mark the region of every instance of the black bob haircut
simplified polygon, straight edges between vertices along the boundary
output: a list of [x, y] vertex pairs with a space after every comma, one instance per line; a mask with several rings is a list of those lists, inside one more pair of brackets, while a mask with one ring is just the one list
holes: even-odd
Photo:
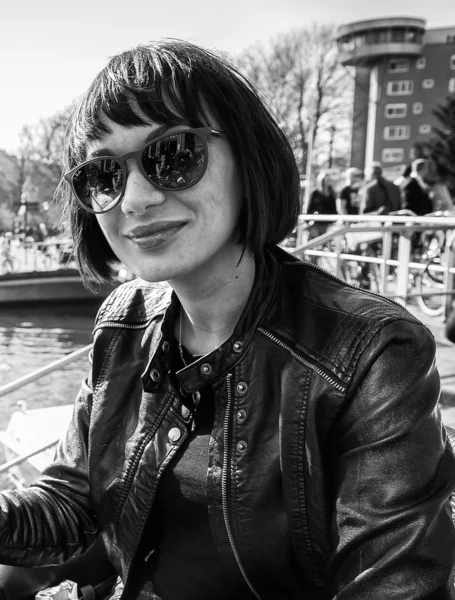
[[[216, 127], [223, 131], [234, 155], [243, 189], [243, 203], [237, 228], [239, 241], [247, 251], [257, 256], [263, 252], [265, 247], [278, 244], [295, 228], [300, 208], [299, 199], [300, 186], [299, 175], [291, 147], [285, 135], [251, 83], [228, 61], [207, 50], [185, 41], [168, 39], [163, 41], [142, 45], [113, 56], [72, 110], [65, 137], [64, 168], [70, 170], [85, 160], [87, 143], [98, 139], [109, 131], [101, 119], [103, 115], [120, 126], [131, 127], [145, 124], [142, 114], [156, 123], [172, 126], [183, 124], [193, 127], [210, 125], [209, 114], [216, 122]], [[94, 215], [82, 210], [66, 181], [62, 181], [57, 192], [63, 204], [63, 224], [73, 241], [74, 257], [86, 285], [93, 288], [93, 282], [103, 283], [112, 279], [118, 260], [105, 238]]]

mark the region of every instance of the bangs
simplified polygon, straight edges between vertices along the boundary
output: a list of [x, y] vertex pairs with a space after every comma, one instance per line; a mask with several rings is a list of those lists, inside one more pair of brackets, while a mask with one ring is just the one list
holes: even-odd
[[166, 124], [170, 127], [184, 123], [192, 128], [210, 125], [203, 96], [204, 85], [194, 86], [194, 74], [190, 60], [184, 62], [175, 52], [151, 53], [149, 47], [140, 47], [136, 53], [126, 52], [112, 58], [87, 91], [73, 111], [67, 135], [68, 151], [66, 169], [70, 170], [85, 160], [87, 143], [98, 140], [110, 131], [105, 118], [124, 127], [134, 127], [148, 124], [146, 118], [157, 124]]

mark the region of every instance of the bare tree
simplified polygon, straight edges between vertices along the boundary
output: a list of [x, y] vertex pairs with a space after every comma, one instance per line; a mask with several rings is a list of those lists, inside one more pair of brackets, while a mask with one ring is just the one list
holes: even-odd
[[314, 24], [310, 27], [291, 31], [272, 39], [266, 43], [260, 42], [249, 48], [235, 59], [240, 69], [261, 91], [289, 135], [301, 173], [305, 173], [309, 139], [311, 135], [316, 155], [321, 154], [321, 144], [330, 145], [326, 139], [335, 123], [338, 131], [349, 128], [349, 117], [352, 105], [353, 84], [352, 79], [338, 61], [338, 51], [335, 39], [335, 26]]
[[15, 195], [14, 203], [18, 205], [20, 204], [24, 185], [30, 173], [32, 163], [31, 163], [34, 150], [33, 134], [31, 126], [24, 125], [19, 134], [19, 143], [17, 155], [17, 162], [18, 174], [17, 187]]
[[60, 176], [62, 167], [64, 133], [67, 121], [69, 116], [70, 108], [67, 107], [48, 117], [42, 118], [34, 125], [25, 125], [22, 129], [21, 133], [20, 154], [26, 150], [28, 160], [38, 161], [45, 164], [50, 168], [57, 178]]
[[63, 148], [64, 132], [69, 114], [69, 107], [59, 111], [52, 116], [40, 119], [36, 124], [22, 126], [19, 136], [19, 147], [16, 155], [17, 161], [17, 183], [14, 201], [16, 210], [21, 203], [25, 202], [29, 194], [26, 189], [27, 185], [32, 186], [37, 192], [37, 196], [42, 207], [46, 206], [47, 217], [55, 226], [60, 218], [60, 209], [53, 201], [54, 193], [62, 173]]

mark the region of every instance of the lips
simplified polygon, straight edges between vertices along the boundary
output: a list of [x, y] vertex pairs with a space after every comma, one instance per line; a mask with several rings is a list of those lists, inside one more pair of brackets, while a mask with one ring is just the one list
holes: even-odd
[[129, 238], [134, 240], [139, 238], [151, 236], [160, 232], [163, 232], [170, 229], [183, 226], [187, 222], [178, 220], [180, 221], [160, 221], [152, 223], [147, 225], [141, 226], [137, 226], [124, 235]]
[[177, 221], [161, 221], [142, 226], [137, 226], [124, 235], [142, 249], [151, 249], [162, 245], [177, 235], [181, 228], [186, 225], [186, 221]]

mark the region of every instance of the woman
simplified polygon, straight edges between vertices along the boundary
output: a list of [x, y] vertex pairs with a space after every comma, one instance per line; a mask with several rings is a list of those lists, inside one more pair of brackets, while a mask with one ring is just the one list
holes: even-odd
[[[336, 202], [336, 198], [331, 179], [328, 174], [321, 172], [317, 175], [316, 184], [316, 189], [311, 193], [307, 213], [310, 214], [319, 214], [328, 215], [337, 214]], [[310, 229], [309, 239], [322, 235], [333, 222], [314, 222]]]
[[432, 186], [430, 194], [432, 203], [432, 208], [433, 212], [442, 211], [452, 211], [454, 206], [453, 200], [449, 190], [446, 183], [443, 178], [436, 180]]
[[[58, 448], [56, 460], [31, 489], [1, 494], [2, 533], [0, 560], [28, 564], [61, 562], [89, 547], [99, 534], [121, 578], [114, 598], [206, 599], [452, 598], [451, 570], [455, 557], [455, 535], [448, 496], [455, 485], [455, 462], [438, 410], [439, 379], [434, 364], [434, 341], [424, 326], [396, 303], [348, 286], [332, 276], [298, 260], [276, 246], [296, 225], [299, 202], [299, 178], [289, 143], [249, 83], [223, 59], [188, 43], [172, 40], [135, 48], [111, 59], [83, 97], [70, 120], [67, 141], [64, 204], [81, 273], [105, 280], [121, 260], [138, 278], [117, 288], [98, 312], [90, 371], [77, 399], [72, 424]], [[163, 155], [171, 159], [187, 148], [197, 160], [182, 184], [174, 171], [162, 176], [155, 170]]]

